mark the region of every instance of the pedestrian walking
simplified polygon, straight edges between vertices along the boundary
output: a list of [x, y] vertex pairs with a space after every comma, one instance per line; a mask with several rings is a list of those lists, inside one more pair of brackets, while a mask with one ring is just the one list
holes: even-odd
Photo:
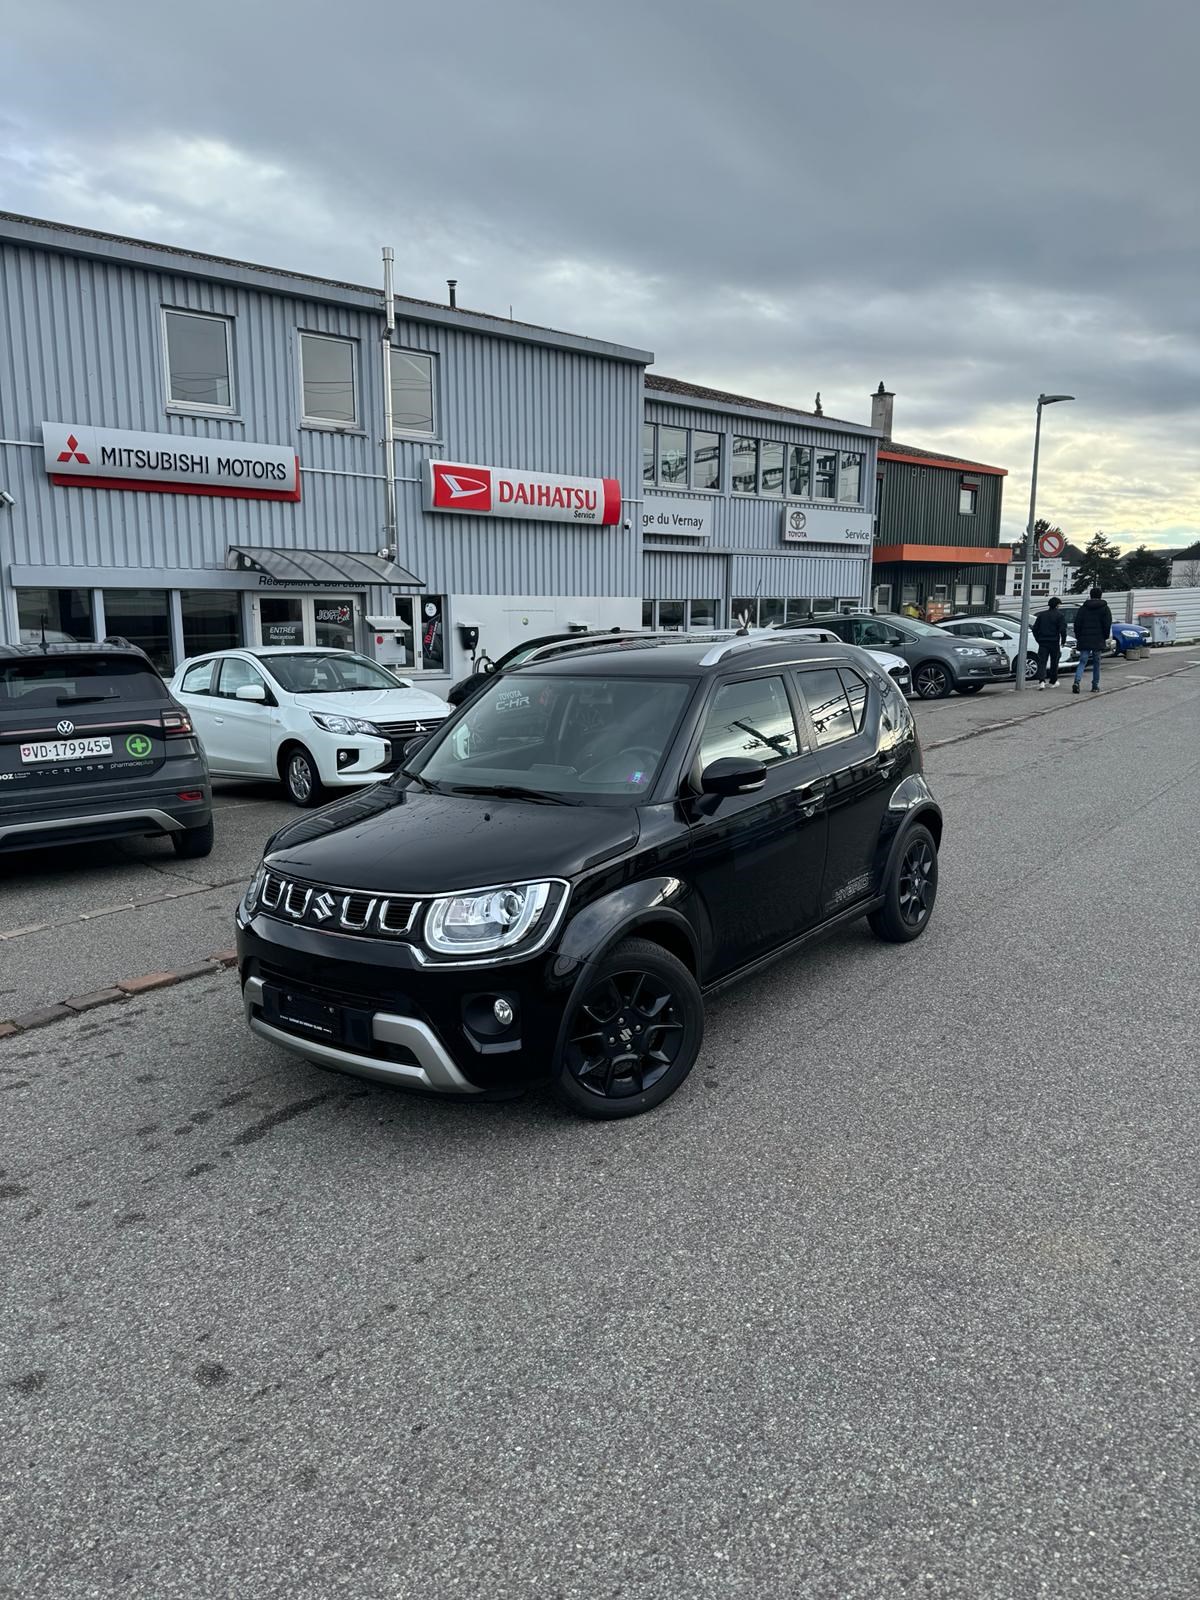
[[1057, 685], [1061, 652], [1067, 638], [1067, 622], [1061, 611], [1061, 600], [1057, 597], [1050, 597], [1047, 609], [1039, 613], [1035, 619], [1032, 630], [1037, 646], [1038, 670], [1037, 674], [1039, 690], [1045, 690], [1048, 684], [1052, 687]]
[[1099, 587], [1093, 587], [1090, 591], [1089, 599], [1081, 605], [1074, 618], [1076, 644], [1079, 654], [1072, 692], [1079, 695], [1084, 672], [1090, 660], [1092, 675], [1091, 693], [1100, 691], [1100, 657], [1105, 641], [1110, 637], [1112, 626], [1112, 615]]

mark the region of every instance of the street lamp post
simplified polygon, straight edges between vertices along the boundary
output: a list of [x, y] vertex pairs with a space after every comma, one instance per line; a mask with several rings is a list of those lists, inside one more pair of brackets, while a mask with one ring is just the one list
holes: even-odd
[[1015, 667], [1014, 689], [1020, 691], [1024, 689], [1028, 646], [1029, 619], [1031, 606], [1031, 592], [1039, 449], [1043, 406], [1073, 400], [1073, 396], [1062, 394], [1040, 394], [1037, 404], [1029, 515], [1025, 543], [1023, 587], [1018, 657]]

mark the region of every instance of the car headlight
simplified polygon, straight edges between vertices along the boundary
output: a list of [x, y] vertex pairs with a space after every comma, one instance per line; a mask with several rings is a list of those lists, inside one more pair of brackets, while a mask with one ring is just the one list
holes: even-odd
[[374, 723], [364, 719], [336, 714], [323, 714], [314, 712], [309, 714], [316, 725], [325, 731], [337, 734], [359, 734], [380, 737], [385, 737]]
[[242, 900], [241, 909], [246, 918], [252, 915], [256, 908], [260, 891], [266, 875], [265, 857], [259, 864], [252, 877], [247, 887]]
[[955, 646], [954, 649], [956, 655], [968, 657], [987, 657], [990, 653], [981, 647], [961, 646]]
[[506, 949], [519, 943], [533, 930], [545, 912], [555, 886], [550, 881], [512, 885], [438, 899], [432, 903], [425, 918], [424, 941], [430, 950], [442, 955], [479, 954]]

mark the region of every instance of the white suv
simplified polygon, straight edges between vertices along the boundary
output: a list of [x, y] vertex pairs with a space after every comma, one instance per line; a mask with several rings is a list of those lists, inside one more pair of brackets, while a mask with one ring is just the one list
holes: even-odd
[[319, 804], [325, 790], [376, 783], [401, 764], [405, 742], [429, 730], [450, 714], [449, 704], [365, 657], [343, 650], [299, 647], [264, 647], [214, 652], [185, 661], [171, 681], [171, 692], [190, 712], [214, 777], [281, 780], [294, 804], [305, 807]]

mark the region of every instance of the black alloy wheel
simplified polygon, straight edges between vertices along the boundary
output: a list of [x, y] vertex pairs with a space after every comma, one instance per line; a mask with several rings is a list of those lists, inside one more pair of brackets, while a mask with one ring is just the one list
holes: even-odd
[[928, 924], [936, 899], [938, 880], [938, 859], [936, 843], [928, 829], [917, 823], [904, 835], [885, 888], [885, 904], [869, 917], [870, 926], [877, 936], [887, 942], [901, 943], [913, 940], [923, 932]]
[[917, 697], [926, 700], [948, 697], [953, 690], [953, 680], [949, 669], [937, 661], [927, 661], [918, 666], [914, 674], [914, 685]]
[[698, 1054], [703, 1036], [703, 1003], [696, 981], [685, 965], [660, 946], [645, 940], [629, 939], [601, 963], [587, 989], [576, 1002], [568, 1020], [561, 1060], [553, 1087], [558, 1098], [578, 1113], [598, 1120], [634, 1116], [664, 1102], [687, 1077]]

